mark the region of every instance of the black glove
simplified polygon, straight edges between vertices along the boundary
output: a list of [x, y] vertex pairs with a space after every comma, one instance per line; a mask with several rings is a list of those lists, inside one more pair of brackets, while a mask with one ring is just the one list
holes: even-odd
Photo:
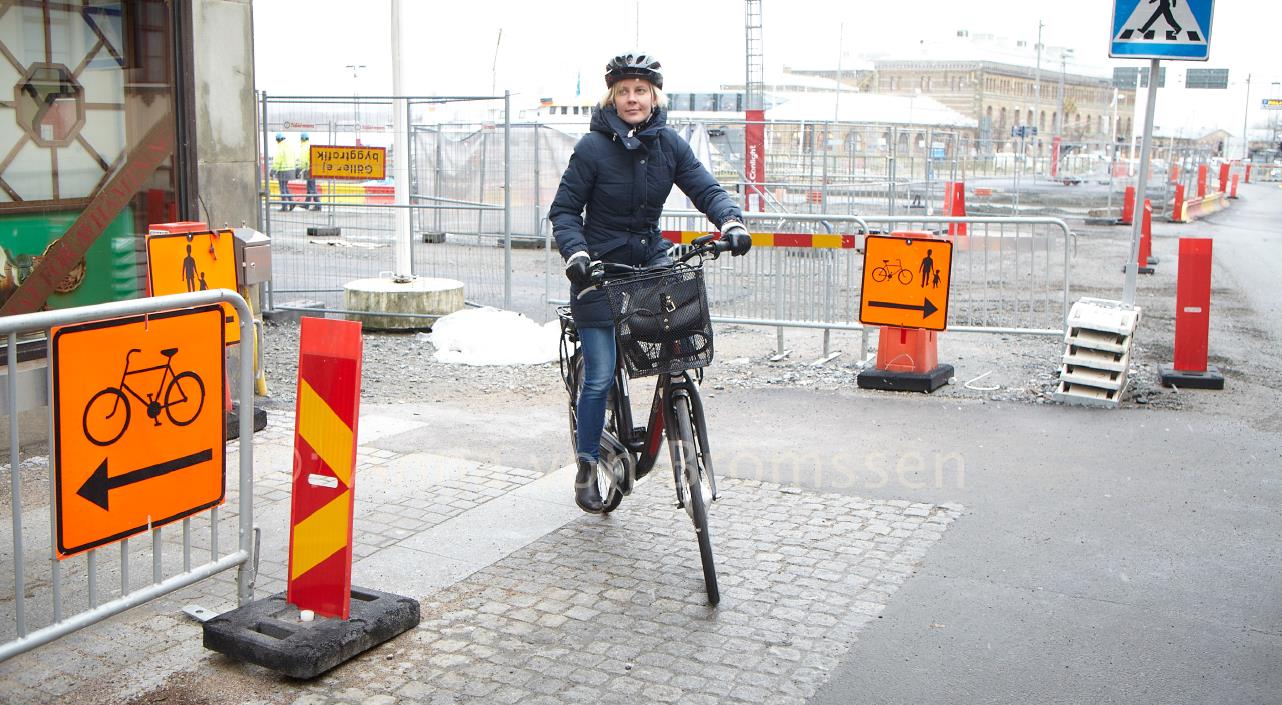
[[586, 252], [580, 251], [570, 257], [565, 268], [566, 277], [574, 284], [582, 288], [586, 288], [594, 284], [594, 269], [600, 269], [600, 262], [591, 260]]
[[745, 254], [751, 249], [752, 243], [751, 236], [743, 226], [738, 224], [728, 226], [723, 233], [723, 238], [727, 243], [732, 256], [740, 256]]

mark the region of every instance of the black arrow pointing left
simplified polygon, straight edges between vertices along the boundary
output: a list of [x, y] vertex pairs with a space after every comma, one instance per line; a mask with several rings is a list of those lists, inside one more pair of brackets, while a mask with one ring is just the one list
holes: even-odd
[[108, 460], [104, 459], [98, 467], [77, 491], [77, 494], [105, 510], [109, 509], [108, 497], [111, 490], [177, 471], [212, 459], [212, 449], [207, 449], [189, 455], [135, 470], [113, 477], [108, 476]]

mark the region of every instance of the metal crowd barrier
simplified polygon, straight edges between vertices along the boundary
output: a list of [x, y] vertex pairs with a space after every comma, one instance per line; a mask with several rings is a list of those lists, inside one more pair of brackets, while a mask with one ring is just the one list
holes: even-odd
[[[1064, 221], [1058, 218], [977, 216], [968, 217], [745, 213], [750, 232], [806, 232], [850, 235], [847, 239], [816, 237], [812, 243], [757, 246], [748, 258], [722, 258], [704, 271], [713, 315], [721, 321], [755, 325], [862, 330], [858, 317], [858, 301], [863, 275], [862, 238], [870, 233], [908, 230], [923, 231], [953, 243], [949, 331], [1062, 336], [1069, 307], [1073, 234]], [[699, 231], [711, 228], [704, 216], [694, 211], [667, 211], [661, 225], [664, 230]], [[964, 223], [968, 234], [948, 234]], [[787, 238], [774, 237], [774, 241], [792, 242]]]
[[[0, 615], [11, 610], [12, 619], [0, 624], [0, 662], [134, 607], [206, 579], [231, 568], [237, 568], [237, 595], [240, 606], [253, 599], [253, 501], [252, 413], [239, 414], [239, 481], [237, 549], [222, 556], [219, 547], [219, 507], [184, 519], [173, 525], [181, 530], [182, 570], [166, 577], [162, 550], [165, 527], [151, 528], [151, 583], [134, 588], [130, 579], [130, 541], [126, 539], [59, 561], [56, 550], [58, 512], [53, 461], [49, 461], [48, 549], [26, 554], [26, 536], [42, 530], [44, 522], [23, 514], [19, 415], [51, 403], [44, 396], [52, 387], [51, 376], [44, 392], [19, 397], [18, 334], [46, 332], [56, 326], [226, 302], [234, 306], [239, 314], [241, 341], [253, 340], [254, 318], [245, 300], [230, 290], [211, 290], [4, 317], [0, 317], [0, 335], [7, 336], [7, 372], [3, 408], [8, 417], [11, 518], [11, 543], [14, 593], [11, 598], [0, 596]], [[119, 597], [101, 603], [98, 574], [112, 572], [109, 564], [99, 565], [98, 557], [119, 553]], [[209, 561], [193, 566], [193, 535], [198, 524], [209, 523]], [[253, 409], [253, 365], [241, 365], [237, 393], [242, 409]], [[28, 614], [41, 606], [27, 592], [48, 594], [49, 602], [39, 615]], [[83, 590], [63, 583], [83, 576]], [[47, 428], [51, 456], [53, 452], [54, 428]], [[84, 607], [73, 612], [66, 607], [70, 602]], [[210, 397], [221, 399], [221, 390], [211, 390]], [[33, 627], [36, 616], [45, 625]], [[9, 548], [0, 544], [0, 557]]]

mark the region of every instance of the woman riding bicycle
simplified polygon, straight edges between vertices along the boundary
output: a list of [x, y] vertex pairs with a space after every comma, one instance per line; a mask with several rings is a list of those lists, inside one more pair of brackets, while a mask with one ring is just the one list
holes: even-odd
[[616, 55], [606, 66], [605, 81], [609, 90], [592, 113], [590, 130], [576, 145], [549, 212], [558, 248], [566, 263], [565, 273], [571, 284], [571, 307], [584, 357], [584, 378], [577, 407], [575, 502], [584, 512], [602, 512], [602, 499], [594, 479], [608, 391], [612, 385], [616, 354], [614, 322], [604, 294], [598, 288], [579, 298], [580, 291], [592, 286], [594, 273], [602, 262], [651, 266], [667, 265], [669, 245], [660, 234], [658, 222], [673, 184], [680, 188], [722, 233], [734, 255], [744, 255], [752, 246], [738, 206], [694, 155], [688, 144], [667, 125], [661, 63], [643, 52]]

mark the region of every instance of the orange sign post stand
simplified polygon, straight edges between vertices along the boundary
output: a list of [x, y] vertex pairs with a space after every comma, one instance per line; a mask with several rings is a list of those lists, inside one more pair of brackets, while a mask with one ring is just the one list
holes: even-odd
[[932, 392], [946, 384], [954, 371], [952, 366], [938, 363], [937, 347], [938, 333], [946, 328], [952, 245], [951, 241], [931, 239], [931, 233], [902, 231], [887, 236], [870, 236], [866, 239], [863, 286], [861, 290], [860, 321], [865, 324], [880, 325], [876, 368], [862, 371], [857, 378], [859, 388], [899, 391]]

